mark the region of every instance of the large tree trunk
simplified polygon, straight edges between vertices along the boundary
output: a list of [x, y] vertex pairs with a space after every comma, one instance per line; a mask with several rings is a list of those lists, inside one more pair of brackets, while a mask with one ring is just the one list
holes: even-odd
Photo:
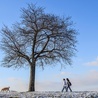
[[33, 63], [30, 67], [30, 78], [29, 87], [29, 91], [35, 91], [35, 63]]

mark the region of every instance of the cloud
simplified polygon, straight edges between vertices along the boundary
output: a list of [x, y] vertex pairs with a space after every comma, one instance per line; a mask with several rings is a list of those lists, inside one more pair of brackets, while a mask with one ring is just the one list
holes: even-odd
[[97, 78], [98, 74], [98, 71], [94, 70], [90, 70], [92, 71], [89, 71], [83, 74], [79, 75], [75, 76], [77, 77], [72, 78], [73, 88], [75, 90], [84, 90], [91, 91], [96, 90], [97, 92], [98, 88], [98, 76]]
[[72, 74], [73, 73], [63, 71], [56, 75], [57, 78], [68, 78], [65, 76], [68, 76]]
[[[94, 70], [90, 70], [92, 71], [89, 71], [83, 74], [76, 74], [70, 73], [62, 72], [58, 75], [56, 75], [60, 77], [56, 78], [60, 81], [55, 81], [57, 80], [54, 81], [50, 80], [52, 81], [40, 81], [38, 82], [37, 80], [36, 87], [37, 89], [35, 90], [42, 91], [61, 91], [62, 87], [63, 87], [63, 83], [62, 78], [67, 75], [71, 81], [72, 83], [72, 90], [75, 91], [97, 91], [98, 89], [98, 76], [97, 78], [98, 74], [98, 71]], [[50, 78], [52, 79], [52, 77]]]
[[51, 81], [44, 81], [38, 82], [37, 80], [36, 85], [36, 90], [39, 91], [61, 91], [62, 87], [62, 83], [61, 82]]
[[14, 78], [12, 77], [7, 79], [10, 85], [12, 90], [21, 91], [27, 91], [28, 89], [28, 83], [26, 83], [26, 81], [22, 79], [18, 78]]
[[86, 65], [91, 66], [98, 66], [98, 56], [94, 61], [88, 62], [87, 61]]
[[2, 86], [0, 86], [0, 90], [1, 89], [4, 87], [9, 87], [10, 85], [10, 90], [15, 91], [27, 91], [28, 89], [28, 85], [25, 80], [19, 78], [15, 78], [11, 77], [10, 78], [2, 80], [3, 84], [2, 82]]
[[[51, 76], [51, 80], [43, 81], [36, 81], [36, 90], [39, 91], [61, 91], [63, 86], [63, 81], [61, 80], [65, 77], [66, 79], [66, 76], [69, 77], [70, 81], [71, 79], [72, 85], [72, 89], [76, 91], [85, 91], [85, 90], [89, 91], [93, 91], [93, 90], [97, 91], [98, 89], [98, 76], [97, 78], [98, 74], [98, 71], [94, 70], [91, 70], [85, 73], [79, 74], [78, 74], [66, 72], [62, 72], [57, 75], [54, 76], [56, 77], [52, 76], [54, 77]], [[56, 78], [54, 79], [52, 78]]]
[[[38, 80], [37, 79], [35, 85], [36, 91], [61, 91], [63, 86], [63, 80], [62, 80], [64, 76], [66, 78], [67, 75], [70, 80], [71, 80], [72, 84], [72, 90], [75, 91], [95, 91], [93, 90], [97, 91], [98, 89], [98, 71], [94, 70], [91, 70], [85, 73], [78, 74], [66, 72], [61, 72], [58, 74], [54, 76], [56, 77], [52, 76], [51, 75], [51, 80], [49, 79], [50, 80], [45, 80], [45, 79], [40, 81]], [[15, 78], [11, 77], [5, 80], [2, 80], [3, 84], [4, 83], [1, 87], [0, 85], [0, 89], [6, 86], [10, 86], [11, 87], [10, 90], [19, 91], [27, 91], [28, 89], [28, 81], [18, 78]], [[53, 79], [54, 78], [56, 79]]]

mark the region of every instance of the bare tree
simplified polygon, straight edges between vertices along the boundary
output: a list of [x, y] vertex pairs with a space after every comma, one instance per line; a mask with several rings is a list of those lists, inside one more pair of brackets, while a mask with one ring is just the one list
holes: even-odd
[[21, 21], [19, 24], [18, 22], [13, 25], [12, 28], [7, 28], [9, 27], [5, 26], [2, 28], [2, 38], [1, 47], [4, 52], [5, 52], [5, 56], [3, 60], [3, 64], [1, 64], [5, 67], [16, 67], [14, 68], [21, 67], [26, 66], [26, 65], [30, 67], [30, 76], [29, 91], [35, 91], [35, 72], [36, 66], [40, 66], [44, 68], [44, 65], [47, 64], [51, 64], [59, 62], [62, 60], [66, 63], [64, 64], [71, 64], [71, 57], [74, 56], [75, 51], [76, 49], [75, 45], [77, 41], [76, 40], [77, 31], [72, 28], [73, 22], [69, 20], [71, 19], [69, 17], [65, 18], [61, 18], [58, 16], [51, 14], [49, 14], [45, 13], [43, 8], [41, 7], [36, 7], [36, 6], [32, 4], [28, 4], [28, 6], [25, 10], [25, 8], [22, 9]]

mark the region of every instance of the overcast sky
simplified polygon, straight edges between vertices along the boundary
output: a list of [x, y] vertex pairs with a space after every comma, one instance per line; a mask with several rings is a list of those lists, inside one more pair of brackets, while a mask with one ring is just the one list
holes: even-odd
[[[10, 27], [17, 21], [19, 22], [20, 20], [21, 12], [21, 8], [25, 7], [26, 8], [28, 3], [33, 3], [37, 5], [35, 6], [40, 6], [45, 8], [45, 12], [47, 13], [51, 13], [57, 15], [67, 17], [67, 16], [71, 16], [72, 17], [71, 19], [74, 23], [74, 27], [79, 33], [77, 37], [78, 42], [76, 47], [78, 51], [77, 50], [76, 55], [73, 59], [72, 57], [73, 62], [71, 66], [67, 65], [66, 64], [66, 68], [61, 69], [61, 67], [59, 63], [57, 63], [55, 67], [49, 66], [51, 67], [46, 66], [43, 71], [41, 68], [37, 68], [36, 73], [36, 90], [39, 91], [43, 91], [41, 90], [48, 91], [61, 91], [63, 85], [62, 80], [63, 78], [67, 78], [67, 77], [71, 80], [72, 84], [72, 89], [76, 91], [80, 90], [90, 90], [90, 91], [94, 90], [98, 90], [98, 0], [1, 0], [0, 3], [0, 31], [4, 24]], [[12, 87], [9, 89], [19, 91], [25, 91], [28, 89], [29, 75], [29, 68], [16, 69], [16, 70], [12, 68], [6, 68], [0, 67], [0, 88], [7, 86], [8, 86]], [[0, 50], [0, 65], [3, 58], [4, 54], [2, 50]], [[1, 36], [0, 38], [1, 40]]]

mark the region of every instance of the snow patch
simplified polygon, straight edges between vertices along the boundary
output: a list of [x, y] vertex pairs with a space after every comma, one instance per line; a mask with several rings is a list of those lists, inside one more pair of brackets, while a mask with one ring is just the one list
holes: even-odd
[[33, 92], [14, 92], [10, 91], [12, 92], [0, 92], [0, 98], [98, 98], [98, 92], [96, 91], [81, 91], [67, 92], [62, 92], [56, 91], [58, 92], [49, 91], [37, 92], [39, 91]]

